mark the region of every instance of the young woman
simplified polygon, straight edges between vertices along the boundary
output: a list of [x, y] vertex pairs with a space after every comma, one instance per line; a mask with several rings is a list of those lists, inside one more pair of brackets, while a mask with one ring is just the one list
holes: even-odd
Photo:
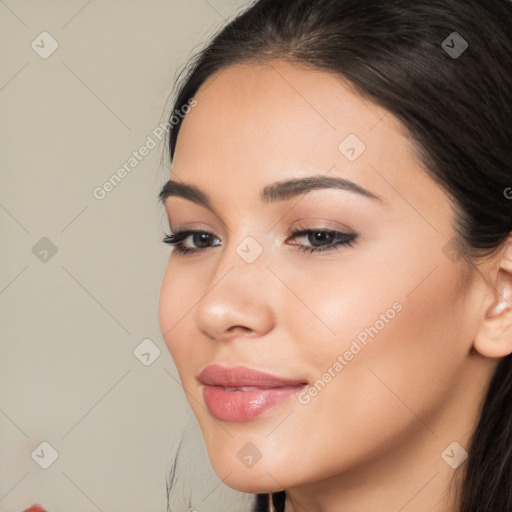
[[255, 494], [254, 509], [294, 512], [511, 512], [512, 507], [512, 11], [509, 0], [260, 0], [230, 23], [201, 52], [178, 87], [173, 116], [170, 120], [171, 177], [159, 194], [168, 214], [170, 234], [163, 240], [173, 246], [161, 288], [160, 327], [205, 440], [210, 462], [217, 476], [233, 489]]

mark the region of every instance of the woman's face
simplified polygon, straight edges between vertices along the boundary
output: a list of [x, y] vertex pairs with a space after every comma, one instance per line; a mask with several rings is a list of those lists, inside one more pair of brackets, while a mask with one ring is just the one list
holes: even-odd
[[[214, 471], [228, 485], [247, 492], [265, 492], [308, 483], [381, 461], [398, 446], [433, 444], [436, 458], [453, 439], [455, 425], [467, 406], [455, 399], [464, 393], [460, 382], [468, 382], [466, 363], [475, 326], [470, 310], [477, 302], [450, 242], [454, 235], [449, 199], [439, 186], [423, 171], [409, 139], [395, 117], [354, 93], [336, 76], [276, 61], [260, 65], [241, 65], [223, 70], [208, 80], [196, 94], [197, 103], [186, 116], [178, 138], [171, 180], [198, 188], [200, 195], [173, 188], [165, 200], [171, 231], [197, 230], [205, 234], [183, 235], [181, 245], [196, 252], [181, 253], [173, 248], [162, 284], [159, 310], [160, 328], [177, 367], [187, 397], [199, 423]], [[244, 368], [271, 375], [253, 374]]]

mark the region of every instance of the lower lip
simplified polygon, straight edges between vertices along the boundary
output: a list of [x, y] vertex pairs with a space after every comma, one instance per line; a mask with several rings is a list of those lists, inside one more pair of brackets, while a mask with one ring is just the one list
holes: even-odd
[[275, 405], [292, 398], [307, 386], [306, 385], [271, 388], [262, 389], [226, 391], [222, 386], [204, 385], [203, 394], [207, 407], [212, 416], [221, 421], [234, 422], [243, 422], [248, 421], [256, 417]]

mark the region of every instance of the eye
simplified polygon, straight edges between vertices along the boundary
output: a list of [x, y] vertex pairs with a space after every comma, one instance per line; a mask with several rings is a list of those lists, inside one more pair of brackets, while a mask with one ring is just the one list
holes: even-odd
[[[220, 245], [220, 243], [213, 243], [215, 240], [219, 242], [221, 241], [211, 233], [205, 231], [195, 230], [184, 230], [164, 235], [163, 242], [172, 246], [174, 251], [183, 254], [201, 251], [215, 245]], [[193, 245], [191, 246], [186, 243], [189, 238]]]
[[302, 251], [311, 253], [316, 251], [333, 250], [340, 246], [352, 246], [358, 235], [354, 233], [349, 233], [321, 228], [306, 229], [294, 230], [290, 237], [293, 239], [301, 238], [310, 245], [305, 245], [302, 243], [293, 243], [289, 245], [297, 245], [297, 248]]
[[[353, 246], [358, 234], [320, 228], [294, 230], [290, 235], [290, 239], [302, 239], [303, 243], [289, 243], [289, 245], [295, 245], [300, 250], [304, 252], [311, 253], [318, 251], [333, 250], [341, 246]], [[194, 230], [183, 230], [168, 234], [164, 237], [163, 242], [172, 246], [177, 253], [182, 254], [201, 252], [209, 248], [216, 246], [221, 245], [220, 240], [212, 233], [206, 231]]]

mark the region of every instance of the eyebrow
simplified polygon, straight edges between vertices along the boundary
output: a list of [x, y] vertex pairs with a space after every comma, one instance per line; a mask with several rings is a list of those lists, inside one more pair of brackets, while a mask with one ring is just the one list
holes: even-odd
[[[347, 179], [338, 177], [328, 177], [323, 175], [292, 179], [273, 183], [264, 187], [260, 194], [261, 201], [265, 203], [271, 203], [290, 199], [302, 194], [321, 189], [339, 189], [351, 192], [370, 199], [382, 201], [382, 198], [357, 184]], [[196, 186], [173, 180], [169, 180], [164, 185], [158, 196], [159, 200], [165, 204], [165, 200], [171, 196], [175, 196], [187, 199], [212, 211], [214, 211], [210, 197]]]

